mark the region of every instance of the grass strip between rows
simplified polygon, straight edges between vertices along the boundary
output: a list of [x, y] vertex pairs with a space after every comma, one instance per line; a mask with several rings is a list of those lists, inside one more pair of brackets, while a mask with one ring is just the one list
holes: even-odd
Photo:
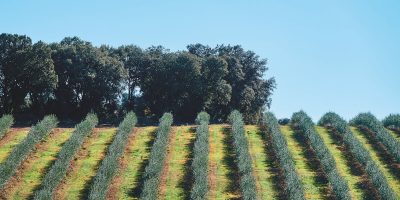
[[336, 163], [332, 155], [326, 146], [321, 137], [317, 132], [315, 128], [314, 124], [309, 116], [303, 111], [300, 111], [293, 114], [292, 119], [292, 124], [293, 128], [303, 134], [308, 142], [311, 146], [320, 162], [323, 170], [327, 178], [332, 189], [336, 199], [351, 199], [351, 196], [349, 192], [349, 187], [347, 183], [344, 179], [339, 173], [336, 167]]
[[305, 199], [304, 194], [304, 190], [301, 181], [297, 172], [294, 164], [293, 159], [289, 151], [286, 139], [285, 139], [280, 130], [278, 122], [276, 118], [272, 113], [269, 112], [264, 114], [263, 121], [262, 119], [261, 126], [262, 130], [268, 135], [271, 140], [272, 146], [277, 158], [279, 162], [280, 168], [282, 169], [285, 181], [285, 194], [288, 199], [301, 200]]
[[400, 163], [400, 142], [397, 141], [384, 127], [384, 126], [373, 114], [369, 113], [361, 113], [349, 122], [352, 125], [358, 126], [362, 128], [370, 130], [371, 133], [377, 138], [379, 142], [383, 144], [386, 149], [393, 157], [397, 163]]
[[80, 148], [85, 138], [91, 133], [93, 129], [98, 123], [98, 117], [94, 114], [88, 114], [84, 120], [76, 126], [74, 131], [72, 135], [68, 140], [63, 146], [58, 155], [57, 159], [50, 169], [44, 177], [42, 182], [41, 187], [35, 194], [34, 198], [35, 200], [40, 199], [44, 200], [51, 199], [55, 190], [59, 184], [65, 176], [69, 167], [71, 161], [76, 153]]
[[339, 134], [342, 138], [345, 144], [349, 149], [352, 154], [363, 167], [365, 170], [371, 182], [378, 192], [382, 199], [392, 200], [396, 199], [396, 195], [390, 187], [384, 175], [381, 171], [378, 166], [373, 160], [367, 150], [357, 139], [352, 132], [347, 124], [345, 120], [335, 113], [329, 112], [322, 117], [318, 123], [320, 125], [333, 128], [335, 132]]
[[53, 115], [45, 116], [44, 119], [36, 124], [36, 125], [32, 127], [27, 136], [23, 141], [16, 146], [14, 148], [10, 154], [5, 162], [0, 165], [0, 188], [4, 187], [7, 182], [15, 173], [18, 167], [27, 157], [31, 151], [35, 149], [35, 145], [47, 137], [53, 128], [57, 126], [58, 122], [57, 118]]
[[91, 186], [89, 194], [89, 198], [94, 200], [99, 199], [106, 199], [107, 189], [111, 181], [116, 174], [117, 170], [118, 170], [119, 160], [123, 153], [126, 145], [128, 141], [129, 134], [131, 133], [137, 122], [136, 116], [133, 112], [129, 112], [126, 116], [124, 120], [120, 123], [117, 134], [111, 145], [108, 148], [107, 154], [101, 163], [99, 170], [97, 172], [93, 182]]

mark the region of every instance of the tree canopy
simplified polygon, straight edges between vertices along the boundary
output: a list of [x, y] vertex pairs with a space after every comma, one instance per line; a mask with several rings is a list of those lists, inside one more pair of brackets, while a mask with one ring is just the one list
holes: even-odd
[[111, 122], [129, 111], [135, 111], [141, 119], [157, 119], [165, 112], [173, 112], [177, 122], [192, 122], [199, 111], [205, 111], [210, 114], [212, 122], [224, 122], [232, 110], [236, 109], [243, 113], [244, 120], [249, 123], [257, 122], [260, 118], [263, 111], [270, 106], [272, 93], [276, 86], [274, 78], [266, 78], [267, 66], [267, 61], [251, 51], [246, 50], [238, 45], [219, 45], [214, 48], [200, 44], [192, 44], [187, 46], [187, 50], [173, 52], [161, 46], [154, 46], [144, 49], [134, 45], [124, 45], [116, 48], [105, 45], [98, 47], [77, 37], [66, 37], [60, 42], [48, 44], [40, 41], [33, 44], [30, 38], [24, 35], [8, 34], [2, 33], [0, 39], [0, 114], [7, 113], [22, 116], [40, 117], [50, 113], [56, 114], [60, 119], [69, 119], [78, 120], [83, 118], [87, 113], [92, 111], [97, 113], [102, 122]]

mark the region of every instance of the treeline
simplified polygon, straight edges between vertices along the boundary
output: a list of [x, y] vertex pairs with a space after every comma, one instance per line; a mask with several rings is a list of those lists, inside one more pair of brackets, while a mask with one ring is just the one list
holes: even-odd
[[139, 119], [157, 119], [165, 112], [173, 112], [177, 122], [192, 122], [197, 113], [204, 110], [209, 113], [213, 122], [225, 121], [231, 110], [237, 109], [243, 114], [245, 122], [255, 122], [259, 120], [264, 109], [270, 106], [272, 93], [275, 87], [275, 82], [273, 78], [265, 79], [267, 70], [266, 61], [253, 52], [244, 49], [240, 46], [219, 45], [214, 48], [200, 44], [188, 45], [185, 51], [172, 52], [161, 46], [155, 46], [145, 49], [133, 45], [121, 46], [116, 48], [104, 45], [97, 47], [76, 37], [66, 37], [61, 42], [47, 44], [41, 41], [34, 43], [28, 36], [12, 34], [0, 34], [0, 114], [13, 114], [18, 120], [25, 119], [38, 119], [47, 114], [56, 114], [60, 120], [72, 119], [76, 121], [80, 120], [91, 111], [97, 113], [101, 122], [111, 122], [123, 116], [129, 111], [137, 113]]

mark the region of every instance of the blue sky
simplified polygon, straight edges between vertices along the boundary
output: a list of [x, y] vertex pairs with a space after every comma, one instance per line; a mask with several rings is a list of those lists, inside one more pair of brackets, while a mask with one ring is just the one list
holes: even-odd
[[0, 32], [23, 34], [30, 36], [35, 41], [56, 42], [67, 36], [78, 36], [96, 45], [107, 44], [114, 46], [125, 44], [135, 44], [144, 48], [154, 45], [162, 45], [172, 50], [184, 50], [187, 44], [201, 43], [213, 46], [217, 44], [241, 44], [245, 49], [252, 50], [262, 57], [269, 60], [267, 77], [275, 76], [278, 86], [272, 98], [273, 100], [271, 110], [279, 117], [290, 117], [293, 112], [303, 109], [316, 121], [327, 111], [335, 111], [348, 120], [360, 112], [370, 111], [380, 118], [392, 113], [400, 113], [400, 12], [400, 1], [356, 1], [339, 0], [325, 1], [211, 1], [158, 1], [150, 0], [128, 1], [83, 1], [71, 0], [62, 2], [46, 0], [33, 1], [3, 0], [0, 5]]

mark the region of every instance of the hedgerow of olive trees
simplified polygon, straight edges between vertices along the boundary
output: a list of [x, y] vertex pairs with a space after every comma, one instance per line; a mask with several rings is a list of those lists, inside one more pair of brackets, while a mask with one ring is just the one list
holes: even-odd
[[56, 188], [59, 184], [66, 174], [71, 161], [76, 153], [80, 148], [86, 136], [90, 134], [98, 122], [98, 117], [94, 114], [88, 114], [84, 120], [76, 126], [74, 131], [72, 135], [65, 144], [64, 144], [57, 157], [57, 159], [50, 169], [46, 174], [43, 179], [41, 187], [35, 194], [34, 199], [38, 200], [39, 199], [43, 200], [52, 199], [53, 194]]
[[256, 187], [255, 180], [252, 173], [252, 160], [249, 153], [247, 140], [245, 134], [244, 126], [244, 122], [242, 116], [240, 112], [234, 109], [229, 116], [229, 121], [232, 127], [233, 145], [235, 150], [236, 158], [236, 162], [239, 170], [240, 182], [240, 189], [243, 196], [243, 199], [248, 200], [257, 198]]
[[152, 199], [157, 199], [158, 190], [159, 186], [161, 173], [163, 168], [166, 152], [171, 125], [173, 121], [173, 117], [171, 113], [164, 113], [160, 120], [159, 126], [157, 131], [157, 135], [153, 145], [151, 151], [148, 164], [145, 169], [144, 175], [144, 179], [143, 188], [139, 199], [147, 200]]
[[393, 191], [390, 187], [384, 175], [381, 171], [377, 165], [373, 160], [367, 150], [358, 140], [354, 135], [348, 126], [345, 120], [335, 113], [329, 112], [322, 117], [318, 123], [322, 126], [328, 127], [333, 129], [334, 133], [340, 135], [344, 143], [356, 160], [362, 165], [366, 172], [370, 180], [373, 185], [377, 190], [382, 199], [396, 199], [396, 196]]
[[292, 158], [288, 148], [287, 142], [280, 130], [278, 122], [273, 113], [268, 112], [264, 114], [264, 117], [261, 123], [261, 127], [267, 136], [267, 138], [270, 138], [273, 150], [274, 151], [279, 162], [280, 168], [282, 169], [285, 181], [285, 194], [288, 199], [301, 200], [305, 199], [304, 194], [304, 190], [302, 184], [298, 175]]
[[382, 122], [385, 127], [387, 128], [400, 130], [400, 114], [391, 114], [385, 118]]
[[311, 147], [314, 151], [317, 157], [320, 162], [324, 172], [330, 184], [335, 195], [336, 199], [351, 199], [349, 192], [349, 188], [347, 182], [340, 175], [337, 170], [335, 161], [333, 157], [320, 136], [315, 129], [314, 124], [309, 116], [305, 112], [301, 111], [300, 112], [294, 113], [292, 117], [292, 125], [295, 130], [300, 133], [304, 135], [307, 141]]
[[129, 112], [126, 116], [124, 120], [120, 123], [117, 134], [111, 145], [108, 148], [107, 154], [103, 160], [97, 172], [93, 182], [90, 189], [89, 195], [89, 199], [97, 200], [98, 199], [106, 199], [107, 189], [109, 185], [116, 173], [118, 169], [119, 159], [123, 153], [128, 140], [128, 138], [131, 133], [137, 122], [136, 116], [133, 112]]
[[370, 130], [371, 133], [376, 137], [378, 141], [382, 143], [388, 151], [394, 158], [397, 163], [400, 163], [400, 143], [385, 129], [383, 125], [373, 114], [369, 113], [360, 113], [360, 114], [350, 121], [350, 124], [358, 126], [362, 128]]
[[16, 170], [21, 163], [25, 160], [31, 151], [35, 149], [35, 145], [39, 142], [44, 139], [48, 136], [52, 129], [56, 127], [58, 123], [57, 119], [53, 114], [48, 116], [44, 117], [44, 119], [31, 128], [26, 138], [14, 148], [9, 156], [6, 161], [0, 164], [0, 188], [2, 188], [11, 177], [15, 174]]
[[0, 118], [0, 140], [3, 137], [6, 132], [7, 132], [14, 122], [14, 118], [10, 115], [4, 115], [4, 116]]
[[201, 200], [206, 198], [208, 190], [208, 167], [209, 145], [208, 138], [209, 136], [208, 127], [210, 116], [205, 112], [200, 112], [196, 119], [196, 124], [198, 124], [196, 131], [196, 140], [194, 144], [193, 154], [192, 169], [194, 180], [193, 187], [190, 194], [191, 199]]

